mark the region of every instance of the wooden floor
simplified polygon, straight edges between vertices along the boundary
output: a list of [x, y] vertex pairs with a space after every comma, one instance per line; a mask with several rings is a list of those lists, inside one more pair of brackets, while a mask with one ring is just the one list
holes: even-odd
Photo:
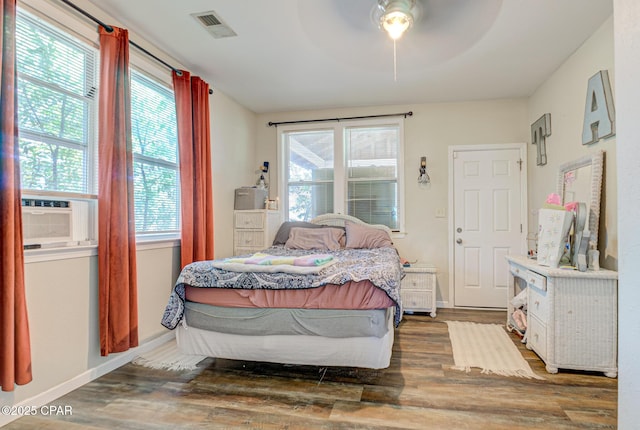
[[546, 379], [539, 380], [486, 375], [475, 369], [468, 373], [450, 369], [453, 361], [446, 320], [466, 320], [487, 323], [504, 323], [505, 312], [440, 309], [435, 319], [425, 315], [406, 315], [397, 331], [391, 366], [383, 370], [340, 368], [321, 369], [311, 366], [289, 366], [261, 363], [206, 359], [197, 370], [186, 372], [153, 370], [131, 364], [126, 365], [54, 401], [51, 405], [72, 407], [72, 415], [53, 417], [24, 417], [7, 425], [6, 429], [225, 429], [449, 429], [547, 429], [616, 428], [617, 381], [596, 373], [561, 371], [555, 375], [547, 374], [541, 361], [512, 335], [514, 341], [535, 372]]

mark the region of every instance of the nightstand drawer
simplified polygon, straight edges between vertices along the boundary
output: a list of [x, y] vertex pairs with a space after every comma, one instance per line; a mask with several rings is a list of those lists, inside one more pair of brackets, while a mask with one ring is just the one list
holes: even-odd
[[435, 309], [435, 305], [433, 302], [431, 293], [426, 295], [424, 291], [408, 290], [401, 290], [401, 295], [403, 307], [408, 310], [412, 310], [416, 311], [423, 310], [428, 310], [430, 311]]
[[406, 273], [405, 277], [402, 281], [402, 288], [417, 290], [432, 290], [434, 287], [432, 280], [432, 276], [430, 274], [420, 273]]

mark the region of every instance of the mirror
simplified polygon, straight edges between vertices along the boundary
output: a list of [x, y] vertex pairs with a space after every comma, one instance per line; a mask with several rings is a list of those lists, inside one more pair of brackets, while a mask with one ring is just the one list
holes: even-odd
[[588, 213], [585, 223], [584, 230], [590, 230], [590, 248], [597, 249], [598, 243], [598, 237], [601, 195], [604, 161], [604, 151], [599, 151], [590, 155], [562, 164], [559, 169], [557, 192], [562, 199], [562, 204], [575, 201], [575, 202], [584, 202]]

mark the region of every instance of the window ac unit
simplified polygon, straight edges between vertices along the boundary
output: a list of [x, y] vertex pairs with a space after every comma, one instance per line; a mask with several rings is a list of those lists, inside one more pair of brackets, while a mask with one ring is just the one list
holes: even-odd
[[59, 244], [64, 246], [76, 244], [80, 241], [88, 240], [88, 202], [78, 201], [46, 200], [40, 199], [22, 199], [23, 240], [25, 247]]

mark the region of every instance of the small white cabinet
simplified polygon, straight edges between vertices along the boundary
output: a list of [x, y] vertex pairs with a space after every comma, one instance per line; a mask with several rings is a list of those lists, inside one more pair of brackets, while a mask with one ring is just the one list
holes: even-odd
[[234, 255], [238, 255], [251, 254], [265, 249], [272, 245], [275, 235], [280, 225], [280, 215], [278, 211], [268, 210], [234, 210], [234, 244], [233, 251]]
[[403, 307], [406, 312], [429, 312], [431, 317], [436, 317], [436, 268], [430, 265], [422, 263], [416, 263], [404, 268], [405, 276], [402, 281], [401, 288], [401, 296]]
[[617, 377], [617, 272], [609, 270], [589, 271], [584, 272], [541, 266], [536, 261], [523, 256], [507, 256], [511, 286], [509, 290], [507, 308], [507, 325], [510, 325], [510, 315], [515, 310], [511, 302], [513, 297], [526, 288], [527, 318], [527, 330], [524, 338], [528, 348], [534, 351], [545, 363], [548, 373], [557, 373], [559, 368], [604, 372], [607, 377]]

